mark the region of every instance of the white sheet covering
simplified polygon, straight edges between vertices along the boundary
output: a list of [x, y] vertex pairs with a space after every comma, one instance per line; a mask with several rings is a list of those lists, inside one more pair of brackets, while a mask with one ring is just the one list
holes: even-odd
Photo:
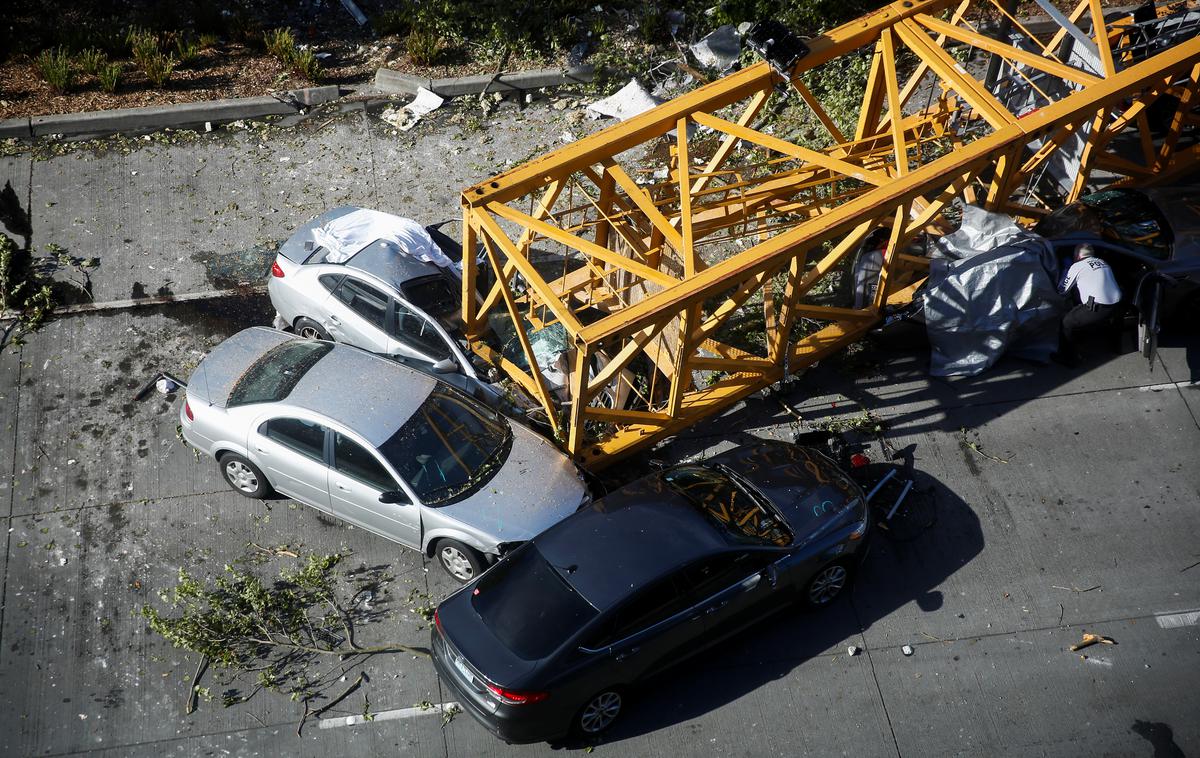
[[325, 261], [332, 263], [343, 262], [368, 245], [378, 240], [394, 242], [414, 258], [445, 268], [457, 269], [457, 265], [439, 249], [423, 226], [416, 221], [369, 209], [359, 209], [313, 229], [314, 242], [328, 251]]

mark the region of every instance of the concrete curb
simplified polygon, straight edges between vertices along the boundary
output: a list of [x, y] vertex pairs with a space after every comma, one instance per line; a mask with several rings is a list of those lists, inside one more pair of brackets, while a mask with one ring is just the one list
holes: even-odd
[[481, 75], [441, 79], [414, 76], [382, 68], [377, 70], [374, 87], [382, 93], [415, 95], [419, 88], [425, 88], [443, 97], [451, 97], [484, 92], [498, 92], [521, 91], [591, 82], [594, 76], [594, 66], [583, 65], [564, 69], [543, 69], [498, 75]]
[[294, 114], [298, 109], [336, 100], [341, 96], [340, 88], [334, 84], [280, 93], [278, 97], [264, 96], [198, 102], [164, 106], [157, 106], [11, 119], [0, 122], [0, 138], [19, 138], [26, 139], [53, 134], [74, 137], [149, 132], [164, 128], [198, 125], [207, 122], [219, 123], [275, 115]]

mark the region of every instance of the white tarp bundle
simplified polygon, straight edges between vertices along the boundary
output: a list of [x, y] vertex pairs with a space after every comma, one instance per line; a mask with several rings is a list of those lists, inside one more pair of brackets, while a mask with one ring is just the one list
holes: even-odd
[[931, 260], [929, 283], [923, 295], [926, 326], [931, 348], [931, 374], [935, 376], [976, 375], [993, 364], [1005, 353], [1044, 362], [1057, 347], [1062, 300], [1056, 289], [1057, 267], [1052, 247], [1043, 237], [1021, 229], [1009, 217], [972, 206], [964, 206], [961, 229], [935, 241], [934, 246], [943, 256]]
[[374, 210], [361, 208], [316, 227], [312, 230], [314, 242], [328, 251], [324, 261], [331, 263], [342, 263], [368, 245], [380, 240], [394, 243], [415, 258], [443, 268], [457, 268], [456, 264], [440, 250], [424, 227], [415, 221]]

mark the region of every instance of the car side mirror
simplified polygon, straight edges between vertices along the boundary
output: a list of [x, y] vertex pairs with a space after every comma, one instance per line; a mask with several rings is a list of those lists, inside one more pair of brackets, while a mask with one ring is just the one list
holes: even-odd
[[436, 373], [455, 373], [458, 369], [458, 364], [450, 357], [435, 362], [432, 366], [432, 370]]
[[401, 490], [383, 491], [379, 497], [379, 502], [386, 504], [410, 504], [407, 494]]

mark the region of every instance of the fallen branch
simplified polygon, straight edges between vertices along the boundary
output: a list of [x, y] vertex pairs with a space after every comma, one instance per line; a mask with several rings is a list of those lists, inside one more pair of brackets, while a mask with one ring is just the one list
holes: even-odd
[[189, 688], [189, 694], [185, 710], [186, 714], [190, 715], [195, 712], [198, 703], [199, 683], [209, 664], [210, 660], [208, 656], [204, 654], [197, 668]]
[[1073, 586], [1069, 587], [1054, 585], [1052, 585], [1051, 588], [1074, 592], [1077, 593], [1086, 593], [1101, 588], [1102, 585], [1097, 585], [1082, 589]]
[[1115, 645], [1116, 643], [1112, 638], [1096, 634], [1084, 632], [1083, 636], [1080, 642], [1069, 647], [1070, 651], [1074, 652], [1091, 646], [1097, 644]]

